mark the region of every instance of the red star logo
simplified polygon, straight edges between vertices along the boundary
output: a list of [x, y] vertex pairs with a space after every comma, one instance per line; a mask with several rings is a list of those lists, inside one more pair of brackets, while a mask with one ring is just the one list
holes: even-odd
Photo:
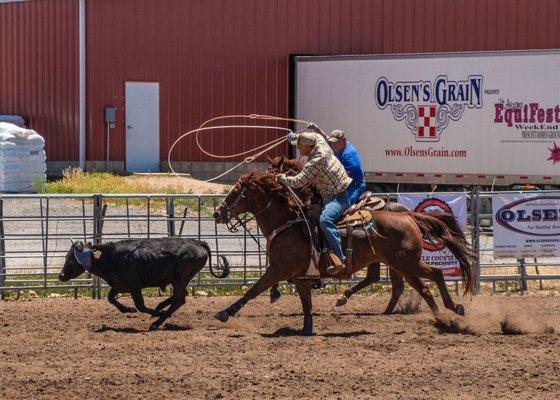
[[548, 148], [548, 151], [549, 149], [551, 153], [549, 158], [546, 160], [550, 160], [553, 161], [553, 164], [560, 163], [560, 147], [558, 147], [554, 141], [553, 143], [554, 147], [552, 148]]

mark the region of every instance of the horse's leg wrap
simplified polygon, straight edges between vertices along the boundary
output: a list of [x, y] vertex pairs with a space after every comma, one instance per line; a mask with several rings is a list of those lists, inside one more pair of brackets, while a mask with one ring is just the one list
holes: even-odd
[[225, 309], [229, 315], [230, 316], [234, 316], [241, 308], [245, 306], [246, 302], [243, 298], [241, 298], [238, 300]]
[[281, 294], [277, 285], [274, 285], [270, 290], [270, 303], [273, 303], [277, 301], [281, 296]]
[[246, 304], [247, 300], [241, 298], [231, 305], [225, 309], [215, 314], [215, 318], [219, 320], [221, 322], [226, 322], [229, 318], [229, 317], [233, 316]]
[[302, 333], [305, 336], [311, 336], [313, 333], [313, 318], [311, 314], [307, 314], [309, 315], [304, 315], [304, 323]]

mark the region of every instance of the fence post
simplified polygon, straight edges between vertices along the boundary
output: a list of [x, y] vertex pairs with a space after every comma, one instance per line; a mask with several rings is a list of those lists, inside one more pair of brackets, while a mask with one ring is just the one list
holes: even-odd
[[527, 289], [527, 282], [526, 265], [525, 258], [519, 258], [518, 261], [519, 262], [518, 267], [519, 279], [520, 287], [520, 291], [526, 291]]
[[[102, 238], [102, 227], [103, 223], [102, 218], [102, 195], [94, 195], [93, 202], [94, 200], [93, 209], [93, 244], [97, 245], [101, 244]], [[93, 291], [92, 296], [94, 298], [101, 299], [101, 281], [95, 274], [92, 278]]]
[[[6, 278], [6, 267], [5, 252], [4, 231], [3, 208], [3, 200], [0, 196], [0, 289], [4, 287], [5, 282]], [[3, 299], [4, 293], [1, 289], [0, 292], [0, 299]]]
[[43, 252], [43, 287], [46, 291], [47, 287], [48, 269], [48, 255], [49, 233], [49, 217], [50, 199], [48, 196], [46, 199], [46, 208], [45, 215], [43, 221], [43, 206], [42, 199], [40, 199], [40, 211], [41, 223]]
[[475, 253], [476, 258], [474, 262], [475, 276], [475, 293], [478, 294], [480, 293], [480, 280], [481, 276], [480, 263], [480, 226], [479, 203], [479, 187], [475, 186], [471, 192], [471, 198], [472, 226], [471, 244]]
[[168, 237], [173, 237], [176, 235], [175, 230], [175, 215], [174, 202], [174, 198], [167, 197], [166, 200], [167, 222]]

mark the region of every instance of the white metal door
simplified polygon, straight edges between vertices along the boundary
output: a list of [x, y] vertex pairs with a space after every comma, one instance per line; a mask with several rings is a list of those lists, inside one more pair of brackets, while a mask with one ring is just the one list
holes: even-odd
[[159, 83], [149, 82], [125, 82], [126, 117], [126, 168], [127, 172], [159, 172]]

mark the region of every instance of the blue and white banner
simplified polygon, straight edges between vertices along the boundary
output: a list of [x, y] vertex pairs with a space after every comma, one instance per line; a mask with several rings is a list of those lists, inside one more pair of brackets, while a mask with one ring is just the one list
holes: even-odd
[[[424, 194], [405, 194], [398, 194], [398, 202], [404, 205], [410, 209], [417, 212], [445, 212], [453, 214], [464, 232], [467, 220], [467, 199], [465, 194], [446, 194], [442, 193]], [[454, 256], [448, 248], [441, 243], [428, 241], [425, 240], [423, 244], [422, 260], [431, 265], [441, 269], [446, 279], [461, 279], [461, 273], [458, 260]]]
[[560, 256], [560, 195], [541, 195], [533, 193], [507, 193], [493, 195], [492, 200], [494, 239], [494, 258], [504, 258], [513, 257], [517, 258], [532, 257], [553, 257]]

